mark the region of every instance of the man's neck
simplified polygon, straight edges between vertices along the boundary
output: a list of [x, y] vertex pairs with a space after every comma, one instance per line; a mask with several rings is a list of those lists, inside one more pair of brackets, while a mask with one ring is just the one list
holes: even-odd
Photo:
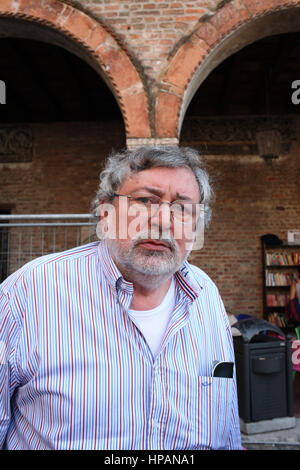
[[134, 310], [150, 310], [158, 306], [162, 302], [170, 287], [172, 281], [172, 277], [161, 284], [153, 288], [149, 288], [149, 285], [147, 286], [139, 284], [140, 283], [133, 282], [134, 288], [134, 293], [130, 308]]
[[126, 281], [132, 282], [134, 290], [133, 297], [131, 304], [131, 308], [135, 310], [149, 310], [155, 308], [162, 302], [171, 284], [173, 274], [163, 275], [146, 275], [132, 270], [128, 271], [123, 266], [119, 266], [117, 262], [113, 260]]

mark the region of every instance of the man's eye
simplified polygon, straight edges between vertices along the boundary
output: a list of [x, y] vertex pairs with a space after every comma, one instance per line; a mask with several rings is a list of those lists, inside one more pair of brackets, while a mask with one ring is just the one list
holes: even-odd
[[138, 203], [146, 204], [150, 204], [152, 202], [151, 199], [152, 198], [146, 197], [136, 197], [138, 198], [134, 198], [134, 201]]
[[185, 211], [185, 205], [180, 203], [173, 203], [172, 205], [173, 209], [177, 212], [182, 213]]

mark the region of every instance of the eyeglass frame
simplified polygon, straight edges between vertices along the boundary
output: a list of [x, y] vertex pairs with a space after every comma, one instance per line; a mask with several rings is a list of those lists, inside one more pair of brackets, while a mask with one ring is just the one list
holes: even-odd
[[[192, 213], [191, 218], [189, 221], [185, 222], [183, 220], [179, 220], [174, 214], [175, 211], [171, 211], [171, 207], [177, 203], [179, 205], [180, 200], [176, 200], [172, 202], [166, 201], [162, 201], [160, 200], [161, 201], [157, 203], [159, 207], [158, 208], [159, 211], [161, 204], [165, 204], [169, 205], [170, 209], [170, 212], [173, 213], [173, 218], [184, 224], [185, 223], [190, 222], [194, 217]], [[117, 193], [112, 193], [113, 197], [125, 197], [129, 199], [135, 199], [135, 197], [130, 195], [126, 195]], [[184, 204], [188, 204], [193, 206], [202, 206], [202, 203], [189, 202], [185, 201]], [[159, 196], [153, 195], [152, 195], [148, 197], [156, 197], [159, 199]], [[142, 203], [146, 208], [147, 208], [147, 204]]]

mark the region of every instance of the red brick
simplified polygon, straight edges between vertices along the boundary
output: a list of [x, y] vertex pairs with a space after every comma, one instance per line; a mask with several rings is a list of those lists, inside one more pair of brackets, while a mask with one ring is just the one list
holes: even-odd
[[[26, 14], [35, 17], [41, 20], [45, 20], [50, 23], [56, 23], [58, 17], [63, 10], [65, 6], [60, 2], [56, 0], [51, 0], [44, 4], [38, 0], [20, 0], [18, 7], [18, 12]], [[3, 3], [1, 0], [1, 8]], [[12, 4], [13, 7], [13, 1]]]
[[190, 42], [185, 43], [179, 50], [173, 59], [170, 65], [167, 73], [164, 80], [175, 85], [180, 88], [184, 89], [188, 84], [191, 78], [194, 71], [200, 64], [207, 53], [208, 47], [203, 41], [199, 40], [199, 44], [194, 44]]
[[73, 9], [62, 26], [66, 30], [77, 38], [85, 41], [91, 33], [95, 26], [95, 21], [85, 14], [77, 10]]
[[96, 50], [103, 42], [109, 38], [109, 34], [103, 27], [99, 25], [99, 26], [93, 29], [93, 30], [86, 41], [88, 46], [93, 50]]
[[241, 23], [243, 19], [240, 13], [235, 7], [230, 4], [226, 4], [224, 7], [217, 11], [215, 15], [210, 20], [211, 24], [218, 30], [219, 34], [223, 34], [223, 35], [227, 33], [236, 27]]
[[0, 12], [11, 12], [13, 8], [13, 0], [1, 0], [0, 7]]
[[176, 17], [176, 22], [197, 22], [199, 18], [198, 14], [197, 16], [188, 16]]
[[118, 16], [118, 12], [114, 11], [106, 11], [105, 13], [105, 17], [108, 18], [116, 18]]
[[124, 106], [123, 114], [125, 118], [126, 124], [126, 130], [127, 138], [132, 137], [142, 137], [146, 138], [151, 136], [151, 132], [149, 120], [148, 109], [148, 104], [144, 92], [143, 92], [130, 95], [126, 93], [122, 97], [122, 102]]
[[156, 119], [155, 121], [156, 133], [158, 137], [176, 137], [178, 132], [177, 125], [177, 117], [179, 113], [180, 101], [179, 97], [173, 94], [164, 92], [159, 92], [157, 99], [156, 112]]
[[186, 14], [188, 14], [201, 15], [205, 13], [206, 11], [205, 9], [201, 8], [195, 9], [197, 8], [187, 8], [186, 10]]
[[205, 22], [200, 24], [199, 28], [195, 31], [195, 34], [200, 38], [204, 40], [207, 44], [211, 46], [215, 44], [219, 39], [219, 34], [215, 27], [208, 21]]
[[265, 11], [271, 10], [274, 8], [281, 6], [294, 4], [299, 2], [292, 1], [282, 0], [243, 0], [243, 2], [247, 8], [249, 12], [253, 15], [261, 13]]
[[109, 5], [104, 5], [104, 9], [105, 11], [110, 10], [119, 10], [120, 6], [119, 8], [119, 5], [115, 5], [107, 4]]
[[128, 57], [117, 45], [111, 38], [110, 40], [103, 43], [97, 49], [96, 53], [100, 58], [101, 62], [105, 65], [105, 69], [109, 76], [113, 77], [114, 82], [117, 84], [119, 90], [122, 90], [123, 88], [127, 88], [134, 84], [140, 80], [137, 72], [131, 63]]
[[170, 15], [171, 17], [179, 15], [184, 15], [184, 10], [182, 9], [177, 9], [171, 10], [170, 9], [162, 11], [162, 14], [165, 15]]

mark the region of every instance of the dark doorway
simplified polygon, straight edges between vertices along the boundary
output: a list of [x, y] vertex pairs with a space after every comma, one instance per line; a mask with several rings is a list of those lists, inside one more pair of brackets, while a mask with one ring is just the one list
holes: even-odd
[[1, 38], [0, 43], [0, 61], [1, 65], [0, 80], [4, 81], [6, 86], [6, 104], [0, 107], [0, 122], [10, 123], [23, 122], [78, 121], [100, 121], [114, 120], [123, 121], [122, 115], [114, 96], [104, 81], [94, 69], [80, 58], [61, 47], [36, 40], [15, 38]]

